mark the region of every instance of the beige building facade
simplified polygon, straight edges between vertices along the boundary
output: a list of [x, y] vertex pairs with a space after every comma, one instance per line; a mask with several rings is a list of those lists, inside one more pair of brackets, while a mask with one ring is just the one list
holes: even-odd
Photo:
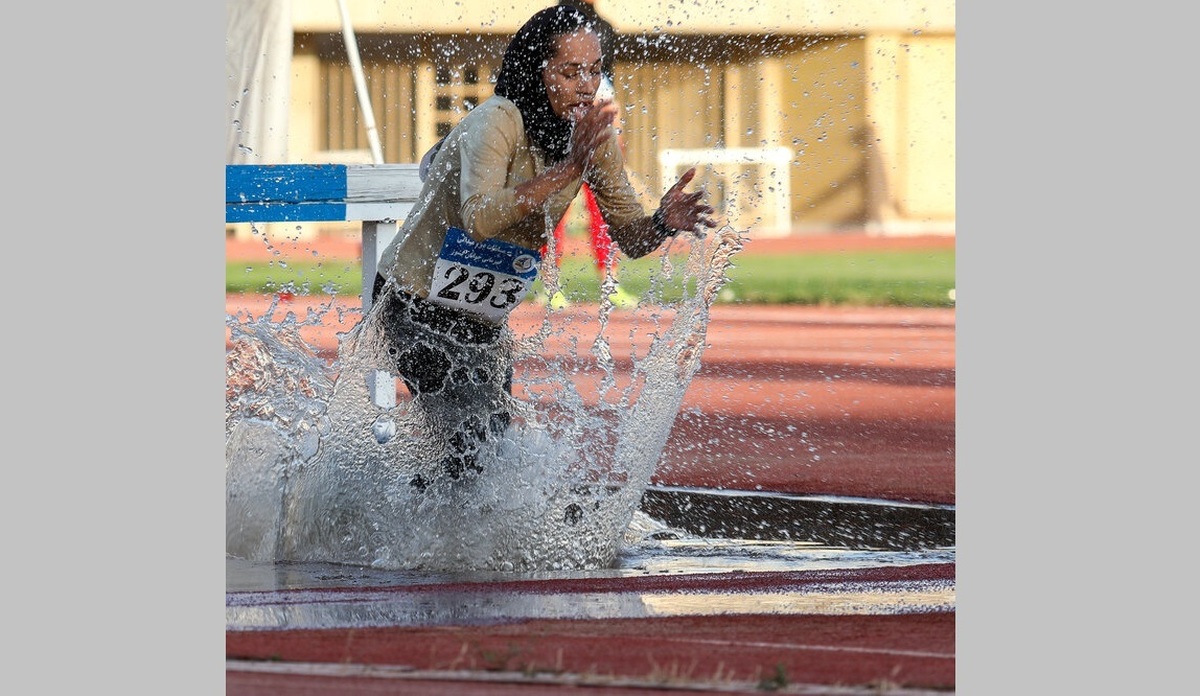
[[[955, 234], [955, 8], [953, 0], [874, 2], [863, 0], [762, 0], [744, 4], [715, 0], [596, 0], [595, 7], [620, 32], [616, 87], [632, 177], [652, 204], [683, 168], [693, 163], [725, 220], [758, 236], [864, 232], [884, 235]], [[475, 105], [491, 95], [492, 80], [509, 37], [530, 16], [553, 1], [401, 3], [370, 0], [290, 0], [292, 50], [287, 88], [286, 162], [414, 162]]]

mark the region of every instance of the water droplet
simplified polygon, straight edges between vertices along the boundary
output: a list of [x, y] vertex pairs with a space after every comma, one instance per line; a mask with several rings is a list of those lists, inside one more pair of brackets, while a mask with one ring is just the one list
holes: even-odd
[[397, 427], [395, 421], [385, 415], [377, 419], [373, 425], [372, 430], [376, 440], [380, 444], [384, 444], [392, 440], [395, 436], [397, 432]]

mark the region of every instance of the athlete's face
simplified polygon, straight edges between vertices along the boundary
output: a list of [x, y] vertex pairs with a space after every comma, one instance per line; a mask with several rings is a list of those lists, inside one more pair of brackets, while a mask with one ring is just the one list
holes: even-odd
[[581, 28], [574, 33], [560, 36], [554, 39], [555, 50], [543, 71], [543, 76], [552, 109], [559, 118], [568, 119], [574, 110], [591, 105], [600, 82], [601, 53], [599, 39], [593, 32]]

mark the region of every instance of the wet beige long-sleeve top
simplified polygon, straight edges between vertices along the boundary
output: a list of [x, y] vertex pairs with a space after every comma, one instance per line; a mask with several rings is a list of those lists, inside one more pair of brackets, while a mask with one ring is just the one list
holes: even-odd
[[[539, 150], [527, 140], [520, 111], [511, 100], [494, 95], [473, 110], [450, 132], [433, 160], [418, 200], [396, 237], [381, 255], [379, 269], [396, 280], [403, 290], [423, 298], [429, 295], [434, 267], [449, 226], [465, 230], [478, 241], [493, 237], [535, 251], [540, 249], [581, 188], [583, 178], [577, 179], [549, 198], [541, 211], [522, 217], [516, 198], [516, 187], [547, 169]], [[662, 240], [654, 234], [654, 226], [625, 174], [623, 157], [615, 137], [608, 139], [595, 153], [585, 177], [609, 226], [610, 235], [624, 254], [634, 258], [651, 252]]]

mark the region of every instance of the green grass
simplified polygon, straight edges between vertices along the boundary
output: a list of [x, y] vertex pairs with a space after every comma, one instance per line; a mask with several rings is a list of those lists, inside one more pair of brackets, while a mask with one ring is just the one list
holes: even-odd
[[336, 294], [340, 296], [357, 295], [361, 293], [361, 264], [357, 261], [342, 260], [322, 261], [316, 259], [300, 261], [226, 261], [226, 293], [262, 293], [269, 294], [286, 291], [299, 295]]
[[[735, 303], [867, 306], [954, 307], [951, 292], [955, 286], [955, 253], [953, 249], [919, 250], [814, 252], [771, 256], [748, 254], [736, 255], [718, 303]], [[287, 291], [302, 295], [316, 294], [359, 295], [361, 288], [361, 270], [357, 261], [315, 261], [227, 262], [226, 291], [233, 293], [271, 293]], [[620, 259], [617, 276], [623, 288], [643, 296], [658, 278], [662, 300], [669, 302], [679, 299], [685, 291], [680, 280], [686, 259], [671, 257], [676, 269], [673, 279], [662, 280], [660, 255], [636, 260]], [[559, 274], [564, 293], [575, 302], [597, 297], [600, 281], [589, 258], [567, 257]], [[540, 279], [533, 290], [541, 291]]]
[[777, 257], [734, 257], [735, 266], [729, 273], [728, 288], [739, 301], [750, 303], [879, 306], [954, 306], [950, 291], [955, 287], [955, 252], [951, 248], [945, 250], [845, 252], [815, 253]]

